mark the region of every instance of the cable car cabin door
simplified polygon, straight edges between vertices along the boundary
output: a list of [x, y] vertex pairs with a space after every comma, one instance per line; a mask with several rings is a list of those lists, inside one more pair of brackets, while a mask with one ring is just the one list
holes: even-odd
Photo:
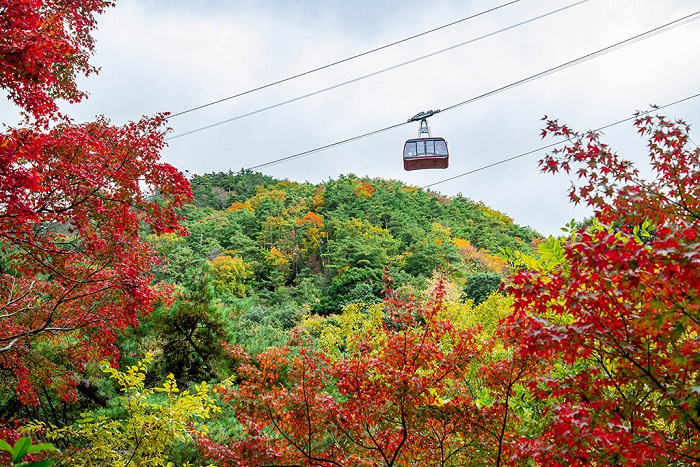
[[425, 169], [447, 169], [449, 161], [449, 154], [446, 141], [440, 137], [428, 137], [407, 140], [404, 147], [403, 159], [404, 163], [404, 169], [407, 171]]

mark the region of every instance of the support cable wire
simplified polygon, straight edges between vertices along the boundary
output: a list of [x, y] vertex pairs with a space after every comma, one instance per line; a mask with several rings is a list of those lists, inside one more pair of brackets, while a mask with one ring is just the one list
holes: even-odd
[[[526, 83], [535, 80], [589, 60], [632, 44], [695, 20], [700, 19], [700, 10], [692, 14], [637, 35], [630, 38], [568, 62], [507, 85], [453, 105], [439, 111], [444, 112], [464, 105], [469, 104]], [[355, 141], [387, 131], [409, 124], [410, 120], [377, 130], [330, 144], [271, 161], [251, 167], [247, 170], [261, 169], [299, 158], [337, 146]]]
[[492, 95], [520, 85], [530, 81], [535, 80], [605, 54], [640, 41], [646, 39], [693, 21], [700, 19], [700, 10], [681, 18], [614, 44], [578, 58], [523, 79], [507, 85], [485, 94], [464, 101], [445, 108], [440, 110], [443, 112], [465, 105]]
[[[530, 151], [483, 166], [471, 170], [421, 187], [423, 189], [427, 189], [433, 186], [457, 179], [458, 178], [488, 169], [538, 152], [569, 142], [569, 139], [562, 139], [552, 143]], [[640, 116], [649, 114], [665, 108], [673, 106], [695, 98], [700, 97], [700, 93], [692, 95], [665, 105], [656, 107], [644, 112], [640, 112]], [[592, 131], [597, 132], [638, 118], [638, 116], [632, 116], [600, 127]]]
[[549, 12], [529, 19], [483, 35], [455, 45], [380, 70], [309, 93], [284, 101], [211, 124], [188, 131], [166, 138], [167, 141], [179, 138], [196, 133], [251, 116], [295, 102], [317, 95], [382, 74], [458, 48], [487, 38], [536, 21], [590, 1], [591, 0], [581, 0], [579, 1]]
[[278, 159], [254, 166], [248, 168], [240, 171], [239, 173], [243, 173], [246, 170], [255, 170], [265, 168], [272, 166], [295, 159], [338, 146], [352, 142], [400, 127], [408, 124], [410, 122], [403, 122], [398, 124], [397, 124], [347, 139], [309, 150], [282, 158]]
[[170, 115], [169, 118], [173, 118], [198, 110], [211, 106], [267, 88], [335, 66], [391, 47], [429, 34], [455, 25], [495, 11], [518, 2], [521, 0], [513, 0], [490, 9], [471, 15], [449, 23], [405, 38], [355, 55], [321, 66], [304, 72], [245, 91], [201, 105]]

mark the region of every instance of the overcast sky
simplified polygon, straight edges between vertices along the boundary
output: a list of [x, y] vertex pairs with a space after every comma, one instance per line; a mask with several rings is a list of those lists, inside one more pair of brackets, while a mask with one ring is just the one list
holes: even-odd
[[[315, 68], [504, 4], [508, 0], [393, 0], [242, 0], [117, 0], [116, 6], [99, 18], [95, 62], [102, 72], [80, 82], [91, 98], [67, 111], [79, 121], [92, 119], [102, 113], [117, 124], [162, 111], [176, 113]], [[395, 70], [242, 119], [170, 141], [162, 159], [191, 174], [247, 168], [403, 122], [420, 111], [449, 107], [700, 10], [698, 0], [592, 0], [555, 14]], [[316, 183], [345, 174], [396, 179], [418, 186], [426, 186], [551, 143], [539, 138], [544, 114], [584, 131], [622, 119], [653, 104], [663, 105], [700, 92], [700, 21], [693, 22], [570, 68], [431, 118], [431, 132], [449, 141], [450, 169], [404, 172], [401, 157], [404, 140], [417, 136], [417, 123], [261, 170], [274, 177]], [[322, 89], [458, 44], [575, 3], [571, 0], [522, 0], [499, 10], [382, 51], [291, 81], [169, 120], [173, 136]], [[586, 211], [567, 202], [568, 177], [540, 174], [537, 164], [542, 152], [431, 187], [447, 195], [459, 194], [484, 203], [545, 234], [555, 233], [573, 217], [584, 218]], [[606, 130], [606, 140], [623, 156], [644, 163], [644, 145], [630, 123]], [[667, 116], [683, 119], [696, 127], [700, 121], [700, 97], [662, 111]]]

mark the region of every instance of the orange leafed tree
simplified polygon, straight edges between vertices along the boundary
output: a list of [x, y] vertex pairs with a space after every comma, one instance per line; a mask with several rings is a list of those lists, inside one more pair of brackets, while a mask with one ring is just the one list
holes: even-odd
[[287, 346], [264, 351], [254, 359], [237, 348], [229, 349], [241, 364], [237, 371], [238, 384], [222, 392], [235, 411], [237, 419], [242, 425], [242, 436], [224, 444], [205, 437], [199, 439], [204, 454], [225, 466], [379, 466], [434, 465], [503, 466], [511, 455], [508, 442], [512, 437], [512, 426], [518, 418], [508, 410], [508, 397], [513, 397], [514, 385], [525, 377], [525, 368], [531, 368], [530, 363], [502, 361], [489, 367], [483, 379], [491, 388], [491, 402], [483, 408], [476, 402], [473, 372], [478, 372], [482, 362], [480, 355], [488, 354], [491, 343], [478, 341], [472, 330], [459, 330], [438, 316], [443, 307], [444, 288], [440, 285], [431, 301], [422, 304], [396, 299], [390, 291], [384, 305], [387, 316], [383, 325], [351, 338], [356, 340], [346, 346], [344, 356], [331, 358], [325, 351], [313, 349], [306, 337], [301, 336]]

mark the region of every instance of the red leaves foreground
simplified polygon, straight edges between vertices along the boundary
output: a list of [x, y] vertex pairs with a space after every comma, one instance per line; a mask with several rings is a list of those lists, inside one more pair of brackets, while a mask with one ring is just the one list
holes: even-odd
[[364, 335], [359, 335], [344, 357], [334, 361], [302, 340], [286, 347], [266, 350], [253, 361], [239, 349], [233, 349], [237, 359], [244, 361], [238, 372], [239, 384], [224, 391], [224, 397], [235, 409], [243, 434], [225, 445], [203, 437], [199, 443], [207, 455], [225, 466], [312, 466], [503, 465], [508, 451], [509, 429], [517, 418], [509, 413], [508, 397], [513, 395], [515, 381], [526, 374], [511, 361], [496, 362], [485, 374], [477, 375], [483, 363], [477, 356], [491, 354], [488, 343], [480, 342], [471, 331], [457, 329], [448, 322], [436, 318], [443, 306], [443, 290], [439, 288], [433, 300], [423, 305], [388, 298], [384, 305], [389, 314], [384, 326]]
[[159, 233], [181, 231], [174, 209], [191, 196], [188, 181], [170, 165], [159, 162], [159, 154], [164, 145], [164, 115], [117, 127], [111, 126], [106, 119], [78, 125], [58, 113], [57, 97], [73, 103], [85, 97], [76, 87], [75, 77], [96, 71], [87, 61], [93, 50], [92, 32], [96, 16], [112, 3], [101, 0], [60, 1], [50, 0], [0, 0], [0, 85], [25, 116], [21, 126], [0, 133], [0, 362], [3, 390], [15, 389], [19, 402], [37, 404], [36, 387], [51, 387], [67, 399], [75, 398], [75, 371], [81, 372], [87, 362], [109, 359], [116, 363], [115, 331], [137, 323], [138, 314], [149, 312], [155, 300], [163, 297], [163, 291], [150, 284], [152, 252], [140, 235], [140, 230]]
[[[15, 373], [22, 402], [35, 402], [32, 388], [55, 383], [65, 385], [67, 381], [55, 380], [54, 363], [68, 361], [75, 369], [81, 369], [86, 362], [108, 358], [116, 359], [115, 330], [136, 324], [139, 313], [148, 312], [161, 293], [150, 285], [150, 270], [155, 257], [138, 232], [141, 227], [159, 233], [180, 229], [173, 209], [189, 196], [189, 184], [173, 167], [159, 162], [159, 151], [163, 144], [162, 116], [119, 127], [113, 127], [103, 120], [82, 125], [63, 124], [45, 132], [27, 129], [12, 130], [0, 136], [0, 319], [0, 352], [3, 356], [2, 365]], [[52, 358], [41, 354], [42, 343], [50, 344]], [[149, 193], [157, 193], [164, 201], [149, 198]], [[70, 377], [67, 373], [68, 384], [61, 392], [70, 391]]]
[[78, 90], [75, 81], [78, 74], [88, 75], [96, 71], [89, 63], [89, 57], [93, 53], [94, 43], [90, 33], [96, 25], [95, 17], [113, 2], [101, 0], [59, 1], [55, 0], [0, 0], [0, 87], [6, 90], [13, 101], [31, 116], [38, 119], [51, 115], [57, 110], [56, 97], [75, 103], [85, 97], [85, 93]]
[[528, 440], [540, 465], [677, 465], [697, 465], [700, 461], [700, 167], [700, 152], [689, 139], [687, 125], [639, 113], [636, 123], [640, 133], [649, 137], [652, 179], [643, 179], [630, 162], [618, 158], [594, 133], [577, 134], [550, 120], [547, 133], [572, 138], [572, 144], [541, 161], [545, 171], [576, 171], [583, 184], [571, 188], [571, 198], [594, 207], [597, 213], [592, 225], [574, 232], [564, 247], [567, 261], [550, 272], [520, 271], [507, 289], [515, 298], [514, 312], [505, 326], [522, 331], [513, 346], [518, 353], [558, 364], [559, 370], [532, 381], [536, 397], [547, 405], [548, 424], [541, 435]]

